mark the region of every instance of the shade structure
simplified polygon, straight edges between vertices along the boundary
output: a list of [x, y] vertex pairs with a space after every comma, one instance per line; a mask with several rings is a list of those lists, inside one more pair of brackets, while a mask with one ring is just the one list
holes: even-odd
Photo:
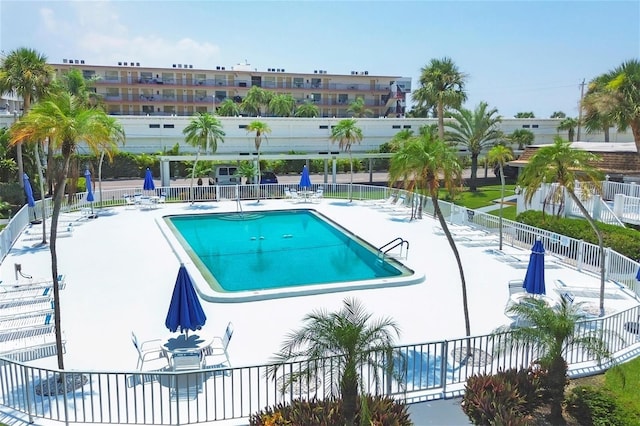
[[206, 317], [190, 277], [184, 265], [181, 264], [177, 277], [167, 315], [165, 323], [166, 327], [172, 332], [180, 331], [188, 333], [188, 330], [197, 331], [206, 323]]
[[143, 190], [153, 190], [156, 188], [155, 187], [152, 174], [149, 168], [147, 168], [145, 174], [145, 176], [143, 186]]
[[311, 183], [308, 169], [305, 164], [303, 168], [300, 180], [299, 186], [302, 188], [309, 188], [311, 187]]
[[636, 280], [640, 281], [640, 268], [639, 268], [637, 273], [636, 276]]
[[23, 174], [23, 178], [24, 190], [26, 195], [27, 201], [27, 205], [32, 208], [35, 207], [35, 201], [31, 184], [30, 183], [29, 176], [25, 173]]
[[86, 183], [87, 201], [89, 202], [93, 202], [94, 200], [94, 196], [92, 187], [91, 174], [90, 172], [87, 168], [84, 173]]
[[545, 251], [541, 240], [539, 238], [534, 244], [531, 251], [529, 262], [523, 285], [527, 293], [534, 294], [546, 294], [544, 272], [544, 253]]

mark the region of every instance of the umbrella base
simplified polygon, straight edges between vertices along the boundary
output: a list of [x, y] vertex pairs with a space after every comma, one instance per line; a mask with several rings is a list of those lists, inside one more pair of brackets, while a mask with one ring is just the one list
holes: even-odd
[[29, 223], [34, 224], [42, 224], [42, 220], [33, 220]]

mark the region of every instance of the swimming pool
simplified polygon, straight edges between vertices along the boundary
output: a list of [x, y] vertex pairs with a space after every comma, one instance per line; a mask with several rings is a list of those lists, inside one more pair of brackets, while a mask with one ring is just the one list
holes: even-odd
[[393, 258], [379, 256], [375, 247], [313, 210], [306, 209], [250, 212], [242, 214], [201, 214], [166, 216], [164, 221], [174, 237], [206, 283], [200, 290], [203, 297], [233, 299], [286, 297], [298, 294], [310, 294], [359, 288], [410, 284], [416, 280], [414, 272]]

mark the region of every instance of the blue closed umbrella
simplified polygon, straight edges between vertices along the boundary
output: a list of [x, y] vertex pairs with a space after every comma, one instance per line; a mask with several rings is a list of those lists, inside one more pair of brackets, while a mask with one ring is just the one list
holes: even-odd
[[188, 334], [188, 330], [197, 331], [206, 323], [206, 316], [203, 310], [191, 279], [184, 265], [181, 265], [178, 273], [165, 323], [166, 327], [172, 332], [179, 330]]
[[308, 169], [305, 164], [303, 168], [300, 180], [299, 186], [302, 188], [309, 188], [311, 187], [311, 183]]
[[145, 174], [145, 176], [143, 186], [143, 190], [153, 190], [156, 188], [155, 187], [152, 174], [149, 168], [147, 168]]
[[25, 193], [27, 198], [27, 205], [32, 208], [35, 207], [35, 201], [32, 188], [30, 182], [29, 177], [25, 172], [23, 175], [23, 180]]
[[523, 285], [527, 293], [534, 294], [545, 294], [546, 292], [545, 288], [544, 265], [544, 253], [545, 251], [541, 240], [537, 239], [533, 246]]
[[87, 201], [91, 203], [91, 216], [93, 217], [94, 214], [93, 207], [94, 196], [92, 186], [91, 175], [90, 170], [86, 169], [84, 174], [86, 183], [87, 199]]
[[637, 273], [636, 276], [636, 280], [640, 281], [640, 268], [639, 268]]

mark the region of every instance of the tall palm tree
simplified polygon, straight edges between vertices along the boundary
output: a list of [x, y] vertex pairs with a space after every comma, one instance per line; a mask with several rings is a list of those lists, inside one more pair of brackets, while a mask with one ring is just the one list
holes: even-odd
[[466, 283], [464, 271], [458, 250], [439, 205], [438, 196], [441, 178], [445, 187], [452, 191], [461, 183], [462, 168], [458, 159], [457, 153], [451, 146], [439, 139], [433, 137], [430, 133], [426, 133], [421, 136], [409, 139], [392, 158], [389, 173], [390, 182], [395, 182], [400, 178], [409, 178], [426, 189], [432, 201], [434, 208], [434, 214], [437, 218], [451, 248], [457, 263], [460, 275], [466, 336], [471, 336]]
[[62, 345], [58, 273], [57, 236], [58, 221], [65, 192], [65, 186], [69, 171], [70, 160], [75, 151], [79, 142], [83, 142], [93, 151], [110, 150], [112, 146], [125, 140], [124, 132], [120, 124], [112, 117], [97, 109], [87, 108], [81, 100], [67, 92], [62, 92], [50, 96], [46, 99], [35, 104], [25, 116], [11, 128], [11, 143], [16, 144], [26, 140], [47, 140], [62, 152], [62, 171], [56, 175], [53, 197], [53, 209], [51, 223], [50, 244], [52, 275], [54, 286], [54, 305], [57, 355], [59, 368], [64, 370], [63, 351]]
[[225, 132], [222, 130], [223, 126], [221, 122], [218, 118], [207, 112], [204, 113], [199, 113], [191, 119], [189, 123], [183, 130], [183, 134], [187, 143], [197, 148], [196, 160], [195, 160], [190, 183], [190, 195], [191, 203], [195, 202], [193, 188], [197, 164], [201, 151], [216, 153], [218, 141], [224, 142]]
[[501, 334], [502, 350], [508, 352], [515, 344], [525, 344], [535, 347], [542, 367], [547, 370], [548, 374], [546, 383], [551, 402], [550, 419], [551, 424], [564, 424], [562, 417], [562, 406], [564, 399], [564, 393], [567, 382], [567, 364], [565, 357], [569, 351], [579, 348], [592, 355], [596, 356], [598, 360], [611, 358], [604, 337], [617, 338], [613, 333], [606, 333], [601, 330], [584, 332], [579, 330], [577, 322], [585, 318], [580, 309], [580, 303], [569, 304], [564, 298], [558, 306], [550, 307], [543, 300], [532, 297], [525, 298], [525, 303], [514, 304], [507, 312], [520, 317], [527, 326], [513, 329], [506, 327], [499, 328], [496, 332]]
[[[393, 349], [395, 339], [400, 333], [398, 325], [390, 318], [373, 319], [371, 314], [367, 312], [357, 299], [345, 299], [341, 310], [334, 312], [328, 312], [324, 310], [316, 310], [302, 318], [304, 325], [299, 329], [288, 334], [280, 350], [275, 356], [275, 364], [270, 369], [270, 373], [273, 377], [282, 363], [300, 360], [314, 360], [336, 356], [336, 361], [330, 363], [331, 372], [324, 373], [329, 377], [337, 377], [343, 402], [343, 411], [347, 425], [354, 425], [357, 408], [357, 397], [360, 389], [364, 389], [358, 373], [367, 367], [374, 367], [367, 370], [375, 374], [384, 367], [384, 357], [371, 356], [377, 353], [385, 354]], [[294, 376], [288, 378], [292, 383], [297, 378], [315, 376], [319, 363], [310, 361]]]
[[502, 250], [503, 244], [503, 208], [505, 193], [505, 182], [503, 166], [509, 161], [514, 160], [513, 152], [511, 148], [501, 144], [495, 146], [488, 152], [487, 157], [490, 164], [499, 165], [501, 185], [501, 199], [499, 211], [499, 250]]
[[336, 140], [339, 144], [339, 148], [348, 153], [350, 162], [350, 176], [349, 197], [350, 203], [352, 200], [353, 170], [353, 164], [351, 146], [355, 143], [360, 143], [363, 138], [363, 133], [361, 128], [357, 126], [357, 120], [353, 119], [343, 119], [338, 122], [331, 130], [330, 140], [335, 144]]
[[[271, 133], [271, 129], [267, 123], [260, 121], [253, 121], [246, 127], [247, 133], [254, 133], [254, 142], [257, 153], [257, 179], [258, 185], [260, 182], [261, 171], [260, 168], [260, 149], [263, 135], [265, 138], [267, 134]], [[258, 189], [258, 193], [257, 197], [259, 203], [260, 197], [260, 192]]]
[[557, 128], [558, 131], [568, 131], [568, 141], [573, 143], [575, 135], [575, 130], [579, 122], [574, 118], [568, 117], [561, 121]]
[[519, 112], [514, 115], [514, 118], [535, 118], [535, 114], [532, 112]]
[[307, 117], [311, 118], [319, 116], [319, 110], [318, 106], [313, 103], [309, 101], [305, 101], [303, 104], [297, 107], [295, 113], [295, 117]]
[[456, 144], [460, 147], [466, 147], [471, 155], [471, 175], [469, 187], [471, 191], [477, 191], [477, 176], [478, 158], [482, 151], [494, 145], [498, 140], [502, 138], [502, 133], [498, 128], [501, 119], [496, 108], [488, 109], [488, 104], [482, 101], [473, 112], [464, 108], [458, 108], [456, 111], [448, 112], [447, 116], [453, 119], [445, 124], [444, 126], [452, 130], [446, 134], [446, 140]]
[[610, 142], [610, 134], [609, 130], [613, 124], [612, 117], [602, 114], [600, 106], [602, 102], [608, 102], [615, 103], [613, 96], [608, 94], [606, 88], [607, 81], [602, 75], [592, 80], [589, 85], [587, 93], [582, 100], [581, 105], [585, 113], [583, 119], [587, 132], [591, 133], [601, 131], [604, 133], [604, 142]]
[[630, 127], [632, 131], [639, 156], [640, 154], [640, 60], [634, 59], [625, 62], [615, 69], [595, 78], [598, 83], [594, 90], [590, 87], [585, 98], [589, 99], [593, 109], [597, 111], [604, 123], [614, 123], [621, 132]]
[[[47, 64], [47, 57], [39, 53], [35, 50], [27, 48], [19, 48], [10, 52], [6, 57], [1, 60], [0, 67], [0, 93], [9, 93], [14, 92], [23, 99], [23, 113], [27, 113], [31, 106], [32, 102], [42, 98], [46, 93], [54, 74], [53, 68]], [[23, 180], [24, 168], [22, 154], [22, 140], [16, 144], [16, 153], [18, 169], [18, 183], [23, 187]]]
[[581, 198], [586, 199], [592, 195], [592, 191], [599, 192], [604, 174], [593, 165], [600, 160], [600, 157], [590, 152], [571, 148], [571, 143], [557, 136], [553, 144], [541, 147], [532, 156], [522, 171], [519, 177], [519, 183], [523, 189], [526, 203], [530, 203], [533, 197], [542, 184], [555, 182], [559, 185], [556, 191], [552, 196], [558, 198], [563, 197], [563, 188], [579, 209], [597, 236], [600, 256], [600, 313], [604, 316], [605, 262], [605, 254], [602, 233], [592, 216], [588, 212], [576, 193], [576, 182], [588, 183], [580, 186]]
[[535, 134], [529, 130], [525, 129], [516, 129], [508, 136], [508, 140], [517, 145], [517, 149], [520, 150], [524, 149], [526, 146], [530, 145], [534, 142], [535, 138]]
[[232, 98], [227, 98], [221, 102], [217, 107], [216, 112], [219, 116], [230, 117], [236, 117], [240, 115], [241, 111], [239, 104], [234, 101]]
[[258, 86], [252, 86], [247, 93], [247, 94], [242, 102], [242, 109], [249, 114], [257, 116], [262, 116], [262, 106], [268, 106], [273, 96], [273, 93], [262, 88]]
[[550, 118], [566, 118], [566, 114], [562, 111], [555, 111], [551, 114]]
[[437, 110], [438, 126], [440, 139], [444, 140], [444, 113], [445, 109], [450, 107], [457, 108], [461, 106], [467, 98], [465, 90], [465, 82], [467, 75], [459, 71], [451, 58], [445, 57], [441, 59], [432, 59], [429, 64], [421, 69], [420, 86], [412, 95], [413, 100], [417, 103], [417, 107], [430, 108], [435, 105]]
[[373, 111], [366, 107], [364, 98], [360, 96], [354, 99], [349, 105], [347, 109], [347, 112], [351, 113], [353, 117], [359, 118], [368, 117], [372, 115]]
[[293, 114], [295, 106], [295, 99], [289, 94], [280, 94], [272, 97], [268, 105], [271, 113], [278, 117], [289, 117]]

